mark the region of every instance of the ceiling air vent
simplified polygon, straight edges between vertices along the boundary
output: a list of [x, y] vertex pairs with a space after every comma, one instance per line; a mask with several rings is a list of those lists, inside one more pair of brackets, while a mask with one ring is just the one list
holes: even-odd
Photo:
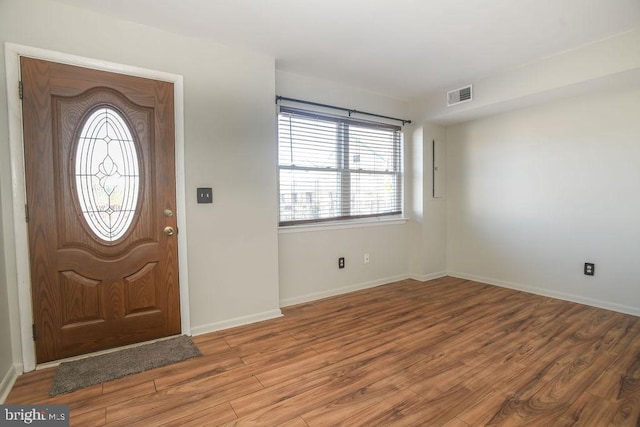
[[472, 84], [464, 87], [454, 90], [447, 92], [447, 106], [451, 106], [470, 101], [472, 100]]

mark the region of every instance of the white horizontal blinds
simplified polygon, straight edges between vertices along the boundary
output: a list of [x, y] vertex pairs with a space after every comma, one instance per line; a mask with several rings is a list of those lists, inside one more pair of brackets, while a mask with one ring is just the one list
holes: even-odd
[[281, 106], [278, 125], [280, 201], [280, 225], [288, 225], [331, 220], [400, 214], [402, 189], [401, 150], [401, 132], [398, 126], [355, 121], [347, 118], [338, 118]]

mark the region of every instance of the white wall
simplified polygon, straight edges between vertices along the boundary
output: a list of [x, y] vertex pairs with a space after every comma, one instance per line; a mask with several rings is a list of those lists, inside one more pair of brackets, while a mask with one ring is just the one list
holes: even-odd
[[[5, 263], [4, 250], [4, 245], [0, 245], [0, 403], [4, 402], [5, 395], [8, 394], [9, 388], [12, 384], [14, 371], [13, 370], [14, 362], [12, 341], [10, 325], [11, 325], [9, 299], [7, 293], [7, 287]], [[3, 242], [3, 231], [0, 227], [0, 242]], [[0, 210], [0, 222], [1, 224], [2, 213]]]
[[[187, 210], [186, 215], [188, 227], [189, 281], [192, 331], [198, 333], [279, 314], [277, 219], [276, 150], [274, 114], [275, 66], [272, 58], [203, 41], [187, 38], [139, 25], [88, 12], [47, 0], [3, 0], [0, 4], [0, 40], [135, 66], [183, 75], [185, 91], [185, 143]], [[5, 333], [6, 306], [17, 307], [9, 146], [8, 139], [6, 89], [3, 83], [0, 88], [0, 189], [5, 269], [0, 284], [8, 287], [0, 292], [0, 349], [0, 370], [6, 367], [6, 348], [12, 348], [14, 361], [20, 357], [19, 339], [9, 340]], [[196, 205], [195, 192], [198, 186], [213, 186], [214, 204]], [[4, 54], [0, 60], [0, 81], [5, 82]], [[12, 334], [17, 335], [16, 325], [12, 325]]]
[[425, 157], [428, 153], [424, 133], [424, 125], [419, 123], [413, 126], [410, 131], [405, 132], [405, 154], [407, 167], [405, 171], [405, 196], [409, 201], [407, 214], [412, 220], [408, 225], [408, 239], [412, 249], [408, 254], [409, 269], [412, 275], [417, 278], [424, 274], [424, 247], [423, 230], [425, 218], [424, 213], [424, 204], [425, 198], [430, 197], [425, 193], [428, 186], [426, 181], [425, 170], [429, 173], [429, 166]]
[[[279, 237], [280, 297], [283, 306], [380, 284], [407, 277], [409, 272], [408, 255], [413, 249], [409, 235], [411, 221], [389, 225], [379, 225], [367, 227], [354, 227], [335, 229], [309, 229], [293, 232], [281, 231]], [[408, 118], [408, 105], [405, 101], [390, 98], [329, 81], [278, 71], [276, 75], [276, 91], [278, 95], [361, 110], [394, 117]], [[404, 127], [405, 144], [414, 131], [410, 124]], [[346, 268], [338, 270], [338, 257], [345, 257]], [[370, 253], [370, 263], [365, 265], [362, 258], [365, 253]], [[305, 106], [298, 104], [301, 109]]]
[[424, 123], [424, 134], [425, 154], [423, 159], [424, 163], [424, 183], [423, 209], [425, 220], [422, 229], [422, 235], [424, 244], [423, 261], [423, 274], [428, 278], [442, 276], [446, 271], [446, 258], [447, 232], [446, 224], [447, 218], [446, 191], [443, 198], [433, 199], [433, 150], [432, 145], [434, 140], [446, 143], [446, 127], [431, 123]]
[[[640, 297], [637, 269], [640, 244], [640, 87], [637, 83], [626, 91], [605, 92], [577, 97], [453, 126], [447, 128], [448, 160], [448, 269], [452, 274], [640, 315]], [[595, 262], [597, 271], [594, 277], [583, 276], [583, 262]]]
[[433, 151], [432, 146], [433, 140], [446, 141], [446, 128], [436, 124], [424, 123], [416, 127], [407, 143], [407, 152], [410, 166], [407, 170], [406, 182], [412, 210], [411, 215], [412, 221], [408, 225], [410, 250], [408, 254], [410, 265], [411, 276], [420, 280], [428, 280], [432, 278], [440, 277], [446, 275], [446, 197], [439, 199], [433, 199]]

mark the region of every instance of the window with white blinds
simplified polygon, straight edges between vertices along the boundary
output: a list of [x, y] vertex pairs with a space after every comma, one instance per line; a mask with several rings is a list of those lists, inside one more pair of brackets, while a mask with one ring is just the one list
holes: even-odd
[[278, 125], [279, 219], [281, 226], [336, 220], [395, 215], [402, 214], [402, 177], [401, 130], [399, 126], [358, 121], [347, 118], [340, 118], [281, 106]]

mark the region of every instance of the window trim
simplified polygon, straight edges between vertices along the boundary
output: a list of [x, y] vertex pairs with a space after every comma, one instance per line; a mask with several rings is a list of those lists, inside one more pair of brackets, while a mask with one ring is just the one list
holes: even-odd
[[298, 224], [286, 226], [278, 226], [278, 234], [287, 234], [309, 232], [348, 229], [385, 226], [403, 225], [410, 219], [405, 216], [393, 216], [395, 217], [364, 218], [362, 219], [320, 222], [303, 224]]
[[[279, 106], [276, 116], [277, 130], [276, 140], [278, 148], [277, 152], [278, 212], [278, 224], [279, 230], [295, 228], [332, 228], [336, 226], [340, 228], [351, 227], [357, 224], [367, 224], [374, 225], [397, 222], [405, 223], [404, 189], [404, 138], [402, 126], [382, 122], [353, 119], [352, 117], [348, 117], [286, 106]], [[397, 132], [397, 142], [392, 149], [394, 153], [393, 159], [394, 165], [394, 171], [381, 171], [361, 169], [351, 169], [347, 161], [346, 167], [333, 169], [290, 165], [280, 165], [279, 152], [280, 141], [279, 136], [279, 124], [280, 116], [282, 112], [324, 121], [333, 121], [338, 124], [338, 132], [344, 134], [345, 138], [338, 138], [342, 142], [347, 141], [347, 147], [336, 151], [337, 156], [348, 159], [349, 155], [348, 132], [344, 132], [344, 126], [352, 125], [375, 129], [376, 128]], [[342, 179], [356, 173], [388, 175], [395, 177], [395, 186], [400, 189], [394, 193], [395, 205], [399, 208], [391, 212], [355, 215], [342, 215], [333, 217], [280, 221], [281, 196], [280, 175], [280, 170], [297, 170], [326, 171], [331, 170], [341, 173], [342, 177], [340, 180], [341, 194], [350, 194], [351, 179]], [[345, 205], [350, 211], [352, 207], [349, 198], [341, 198], [341, 207], [340, 212], [345, 212]]]

